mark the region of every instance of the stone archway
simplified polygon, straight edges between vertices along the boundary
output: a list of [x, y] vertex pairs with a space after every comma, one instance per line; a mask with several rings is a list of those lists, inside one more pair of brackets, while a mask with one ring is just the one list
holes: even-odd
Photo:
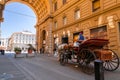
[[45, 17], [51, 13], [50, 11], [52, 10], [50, 10], [51, 8], [50, 9], [51, 0], [6, 0], [5, 3], [5, 5], [10, 3], [13, 2], [19, 2], [24, 4], [28, 6], [33, 10], [36, 15], [37, 20], [37, 24], [39, 24], [39, 21], [40, 23], [43, 18], [44, 20], [44, 16]]
[[[37, 36], [41, 36], [42, 34], [40, 30], [43, 30], [43, 23], [45, 22], [46, 33], [47, 31], [49, 36], [48, 39], [48, 43], [52, 43], [52, 20], [51, 22], [52, 16], [51, 17], [52, 13], [52, 0], [6, 0], [5, 3], [5, 5], [10, 3], [13, 2], [19, 2], [28, 6], [33, 10], [36, 16], [36, 18], [37, 22], [35, 26], [36, 30], [36, 39], [37, 47], [36, 45], [37, 49], [39, 49], [42, 43], [41, 42], [41, 38]], [[52, 44], [50, 44], [47, 46], [51, 49], [48, 50], [51, 54], [52, 50]]]
[[43, 51], [43, 53], [48, 53], [48, 49], [47, 38], [47, 34], [46, 30], [42, 30], [41, 35], [41, 47]]

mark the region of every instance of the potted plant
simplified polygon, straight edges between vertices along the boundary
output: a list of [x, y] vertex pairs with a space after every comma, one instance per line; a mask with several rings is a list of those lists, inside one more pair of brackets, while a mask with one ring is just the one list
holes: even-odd
[[29, 47], [28, 49], [28, 53], [32, 53], [33, 51], [32, 47]]
[[28, 46], [28, 53], [30, 54], [36, 49], [30, 44], [28, 44], [29, 48]]
[[21, 48], [17, 47], [15, 47], [14, 50], [16, 54], [21, 54], [21, 50], [22, 52]]

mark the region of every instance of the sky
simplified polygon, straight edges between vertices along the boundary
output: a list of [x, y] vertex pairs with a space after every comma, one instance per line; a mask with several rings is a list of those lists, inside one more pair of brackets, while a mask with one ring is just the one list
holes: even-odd
[[10, 3], [6, 5], [5, 4], [5, 8], [3, 14], [4, 21], [1, 23], [1, 37], [4, 38], [8, 38], [15, 32], [21, 32], [25, 30], [27, 30], [35, 34], [36, 32], [36, 30], [34, 26], [35, 26], [36, 22], [36, 16], [32, 9], [28, 6], [27, 5], [15, 2], [11, 3]]

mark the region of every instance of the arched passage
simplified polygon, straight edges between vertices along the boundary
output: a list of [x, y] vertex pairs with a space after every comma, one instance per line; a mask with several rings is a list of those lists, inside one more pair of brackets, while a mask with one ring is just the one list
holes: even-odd
[[52, 12], [50, 12], [51, 10], [51, 6], [50, 8], [51, 2], [51, 0], [6, 0], [5, 4], [8, 4], [12, 2], [19, 2], [29, 6], [34, 12], [36, 14], [37, 22], [36, 24], [39, 24], [40, 21], [49, 14]]
[[42, 42], [45, 46], [46, 42], [46, 31], [44, 29], [42, 32]]
[[[30, 7], [34, 12], [36, 16], [37, 22], [35, 26], [36, 30], [36, 36], [41, 36], [42, 34], [40, 30], [41, 29], [42, 30], [44, 30], [40, 28], [42, 27], [43, 28], [42, 22], [43, 24], [45, 20], [47, 20], [44, 27], [45, 27], [46, 32], [47, 30], [47, 35], [49, 35], [49, 37], [47, 39], [48, 43], [52, 43], [51, 36], [52, 38], [52, 29], [51, 31], [52, 24], [51, 19], [52, 19], [51, 15], [52, 9], [52, 0], [6, 0], [5, 3], [5, 5], [10, 3], [13, 2], [19, 2], [24, 4]], [[38, 37], [36, 37], [37, 49], [41, 48], [42, 40], [41, 42], [42, 39]], [[49, 51], [50, 53], [52, 50], [52, 44], [49, 44], [48, 47], [50, 48]]]
[[[1, 27], [2, 33], [1, 31], [2, 35], [2, 38], [10, 38], [8, 42], [9, 44], [6, 43], [6, 46], [5, 46], [6, 50], [13, 51], [15, 50], [13, 49], [17, 46], [21, 48], [22, 50], [22, 52], [27, 52], [28, 46], [27, 44], [31, 44], [35, 47], [36, 46], [35, 41], [35, 34], [34, 36], [34, 37], [31, 35], [36, 33], [35, 32], [34, 24], [35, 26], [36, 22], [36, 17], [34, 13], [30, 7], [24, 4], [17, 2], [11, 2], [13, 3], [6, 4], [4, 12], [4, 22], [3, 22]], [[16, 39], [14, 38], [14, 41], [16, 42], [11, 42], [11, 46], [10, 43], [10, 39], [12, 39], [13, 38], [12, 35], [17, 34], [20, 33], [19, 36], [18, 34]], [[31, 41], [29, 37], [33, 38], [33, 41], [32, 40]], [[29, 34], [32, 36], [27, 35]], [[5, 42], [3, 43], [5, 44]], [[2, 46], [4, 46], [3, 44]]]
[[41, 46], [43, 47], [41, 47], [43, 52], [41, 53], [44, 53], [46, 46], [46, 31], [44, 29], [41, 34], [41, 44], [42, 42]]

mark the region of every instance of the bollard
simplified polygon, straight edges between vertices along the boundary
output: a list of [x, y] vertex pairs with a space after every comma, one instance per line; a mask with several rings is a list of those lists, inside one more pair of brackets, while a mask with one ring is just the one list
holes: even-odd
[[94, 64], [95, 68], [94, 67], [95, 71], [95, 80], [104, 80], [104, 74], [103, 61], [99, 60], [95, 60]]
[[1, 54], [4, 55], [5, 53], [5, 51], [3, 50], [1, 50]]

